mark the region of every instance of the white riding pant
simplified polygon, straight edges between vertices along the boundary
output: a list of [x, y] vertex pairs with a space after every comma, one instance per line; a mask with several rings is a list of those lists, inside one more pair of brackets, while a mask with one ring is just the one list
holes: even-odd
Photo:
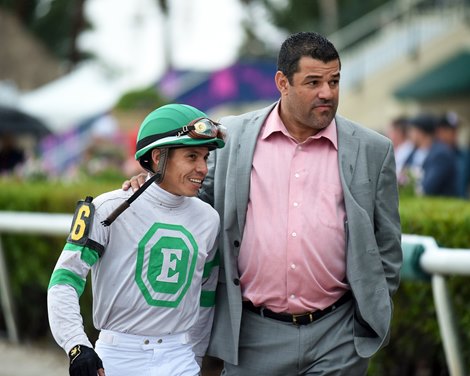
[[150, 336], [143, 336], [121, 333], [113, 331], [102, 330], [96, 343], [95, 350], [102, 360], [105, 370], [106, 376], [126, 376], [130, 375], [149, 376], [195, 376], [200, 374], [200, 368], [195, 359], [191, 344], [188, 343], [188, 334], [186, 333], [154, 337]]

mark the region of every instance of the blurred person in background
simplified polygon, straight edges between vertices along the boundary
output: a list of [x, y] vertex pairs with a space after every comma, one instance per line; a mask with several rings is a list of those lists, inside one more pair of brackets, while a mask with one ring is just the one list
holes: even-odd
[[82, 154], [82, 159], [80, 162], [80, 167], [86, 175], [94, 177], [103, 176], [121, 176], [123, 173], [123, 166], [127, 156], [125, 139], [114, 116], [109, 112], [100, 116], [92, 122], [89, 133], [87, 138], [88, 144]]
[[14, 172], [14, 170], [21, 166], [25, 161], [25, 154], [23, 150], [18, 146], [16, 141], [15, 136], [9, 133], [6, 133], [1, 136], [0, 141], [0, 174], [10, 174]]
[[[393, 148], [390, 140], [337, 114], [341, 62], [336, 48], [324, 37], [314, 32], [300, 32], [287, 38], [280, 48], [275, 83], [280, 93], [280, 100], [265, 108], [237, 116], [224, 117], [220, 121], [228, 130], [228, 144], [209, 157], [209, 172], [198, 196], [215, 206], [221, 217], [221, 262], [214, 323], [208, 354], [224, 360], [223, 376], [366, 375], [370, 357], [389, 342], [392, 313], [392, 296], [398, 288], [402, 257], [398, 195]], [[138, 177], [130, 179], [134, 189], [140, 184]]]
[[[225, 146], [222, 128], [195, 107], [179, 104], [170, 104], [154, 110], [142, 122], [137, 140], [136, 158], [148, 173], [146, 182], [136, 194], [117, 190], [105, 193], [93, 200], [89, 197], [78, 204], [69, 237], [52, 274], [48, 290], [48, 310], [50, 327], [54, 338], [70, 357], [70, 376], [124, 376], [135, 375], [192, 376], [199, 375], [203, 357], [207, 348], [212, 322], [218, 272], [217, 239], [220, 223], [219, 215], [211, 206], [195, 198], [207, 173], [207, 160], [210, 151]], [[84, 329], [78, 297], [83, 293], [87, 276], [92, 271], [93, 323], [100, 333], [94, 349]]]
[[433, 196], [448, 196], [459, 197], [458, 183], [458, 161], [455, 152], [447, 145], [436, 138], [436, 131], [438, 123], [438, 117], [429, 113], [422, 113], [410, 119], [410, 138], [416, 147], [405, 164], [408, 172], [414, 181], [417, 194]]
[[439, 117], [437, 122], [435, 135], [438, 140], [446, 144], [454, 150], [458, 150], [458, 134], [459, 122], [458, 115], [453, 112], [447, 112]]
[[400, 184], [402, 175], [402, 171], [408, 158], [409, 158], [414, 149], [414, 145], [409, 136], [409, 122], [407, 118], [403, 116], [399, 116], [391, 120], [388, 126], [387, 131], [387, 135], [391, 140], [394, 148], [396, 167], [396, 172], [399, 184]]
[[459, 195], [464, 198], [468, 198], [469, 172], [469, 154], [468, 149], [460, 148], [458, 140], [459, 123], [460, 123], [458, 115], [454, 112], [448, 111], [439, 118], [436, 130], [436, 138], [451, 148], [456, 154], [458, 162], [458, 179], [457, 184]]
[[128, 143], [127, 151], [128, 149], [127, 155], [122, 167], [122, 170], [125, 176], [130, 176], [139, 174], [142, 170], [142, 166], [136, 161], [134, 156], [136, 151], [136, 141], [138, 136], [138, 132], [139, 128], [137, 127], [127, 133], [127, 145]]

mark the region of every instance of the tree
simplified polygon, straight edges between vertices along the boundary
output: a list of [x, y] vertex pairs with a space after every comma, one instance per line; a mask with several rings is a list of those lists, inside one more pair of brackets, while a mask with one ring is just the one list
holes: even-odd
[[339, 19], [338, 11], [338, 7], [337, 0], [318, 0], [320, 19], [322, 23], [321, 29], [324, 30], [324, 34], [330, 34], [338, 29], [338, 17]]
[[[266, 21], [271, 23], [287, 34], [303, 31], [316, 31], [328, 36], [330, 34], [354, 21], [363, 15], [371, 11], [377, 7], [387, 2], [387, 0], [318, 0], [314, 1], [296, 0], [283, 1], [275, 0], [240, 0], [246, 10], [246, 14], [249, 15], [253, 12], [253, 8], [261, 6], [266, 10], [268, 17]], [[268, 49], [263, 39], [265, 36], [256, 34], [256, 23], [261, 21], [255, 17], [248, 17], [244, 25], [245, 31], [245, 41], [240, 51], [240, 56], [252, 56], [254, 51], [258, 51], [257, 55], [275, 55], [279, 46], [274, 47], [276, 51]]]
[[[172, 66], [171, 57], [171, 38], [169, 34], [170, 33], [166, 33], [163, 42], [164, 44], [163, 49], [164, 49], [163, 53], [167, 70], [170, 70]], [[168, 2], [167, 0], [156, 0], [157, 4], [163, 15], [165, 24], [166, 24], [165, 30], [170, 30], [169, 24], [170, 12]]]
[[7, 10], [15, 15], [28, 30], [37, 37], [52, 54], [72, 67], [82, 60], [89, 57], [77, 49], [77, 39], [80, 33], [91, 26], [85, 21], [84, 12], [85, 0], [52, 0], [48, 2], [39, 0], [1, 0], [0, 7]]

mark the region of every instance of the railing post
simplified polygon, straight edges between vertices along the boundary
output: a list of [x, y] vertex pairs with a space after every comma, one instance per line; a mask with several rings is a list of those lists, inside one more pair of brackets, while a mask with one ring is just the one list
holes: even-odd
[[8, 273], [5, 260], [1, 236], [0, 237], [0, 294], [3, 311], [4, 312], [5, 320], [8, 336], [10, 341], [14, 343], [19, 343], [18, 333], [14, 313], [14, 306], [10, 291]]
[[444, 276], [435, 273], [432, 277], [432, 288], [438, 322], [442, 339], [446, 361], [451, 376], [465, 376], [464, 363], [457, 329], [453, 306], [448, 293], [447, 284]]
[[[402, 271], [404, 276], [408, 279], [419, 279], [414, 277], [423, 274], [432, 275], [431, 280], [433, 297], [439, 329], [441, 335], [446, 362], [450, 376], [466, 376], [465, 369], [453, 305], [447, 286], [445, 275], [470, 275], [470, 249], [454, 249], [440, 248], [434, 238], [428, 236], [410, 235], [402, 235], [402, 246], [404, 253], [404, 263], [406, 262], [411, 265], [405, 265]], [[424, 247], [424, 252], [419, 252], [419, 247]], [[413, 273], [408, 272], [409, 269], [413, 270]]]

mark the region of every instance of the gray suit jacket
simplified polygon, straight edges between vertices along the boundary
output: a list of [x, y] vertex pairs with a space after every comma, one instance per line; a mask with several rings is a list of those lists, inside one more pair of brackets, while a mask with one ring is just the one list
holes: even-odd
[[[347, 217], [345, 232], [347, 248], [347, 278], [355, 298], [355, 321], [354, 340], [358, 354], [362, 357], [370, 357], [388, 342], [392, 310], [391, 295], [397, 290], [399, 282], [399, 271], [402, 260], [400, 220], [398, 210], [398, 197], [393, 148], [389, 139], [339, 116], [335, 116], [338, 133], [338, 156]], [[260, 129], [274, 104], [263, 109], [238, 116], [232, 116], [221, 119], [221, 123], [228, 129], [228, 137], [226, 146], [211, 153], [209, 161], [209, 172], [200, 195], [202, 199], [212, 204], [221, 216], [221, 229], [219, 249], [221, 260], [214, 324], [208, 354], [238, 365], [238, 347], [242, 307], [242, 300], [237, 262], [245, 221], [250, 189], [250, 177], [255, 146]]]

